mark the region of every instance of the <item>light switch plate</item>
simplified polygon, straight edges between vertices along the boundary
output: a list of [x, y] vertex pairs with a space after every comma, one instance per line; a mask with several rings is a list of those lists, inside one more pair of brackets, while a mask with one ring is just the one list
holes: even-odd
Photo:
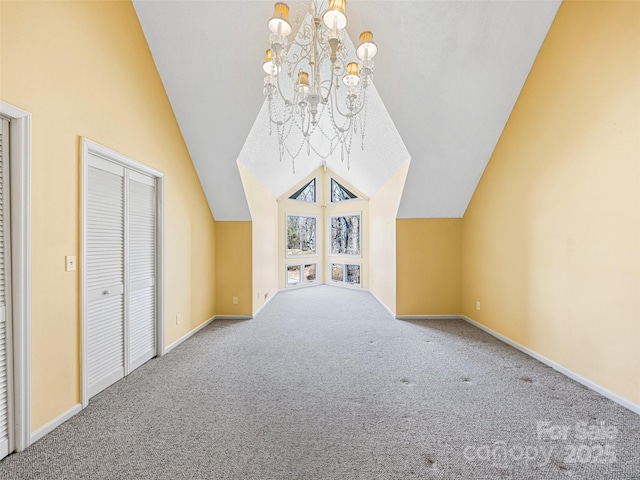
[[76, 256], [75, 256], [70, 255], [65, 257], [65, 263], [66, 265], [65, 270], [68, 271], [75, 271], [76, 269]]

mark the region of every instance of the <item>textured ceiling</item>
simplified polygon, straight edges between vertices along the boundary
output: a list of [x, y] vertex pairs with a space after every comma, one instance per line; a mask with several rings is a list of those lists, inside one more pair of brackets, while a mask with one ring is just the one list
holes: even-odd
[[[331, 167], [353, 185], [364, 185], [367, 194], [380, 185], [380, 179], [393, 174], [395, 163], [404, 161], [407, 152], [396, 153], [406, 145], [411, 162], [399, 211], [399, 217], [461, 217], [465, 210], [500, 135], [559, 6], [560, 1], [348, 1], [349, 36], [355, 40], [362, 30], [372, 29], [379, 47], [373, 83], [380, 97], [378, 122], [369, 128], [363, 157], [354, 149], [348, 173], [340, 163]], [[216, 220], [250, 220], [236, 161], [263, 171], [257, 176], [274, 194], [297, 183], [303, 170], [313, 168], [303, 163], [304, 154], [296, 164], [298, 175], [293, 176], [290, 163], [279, 164], [275, 139], [268, 137], [267, 124], [261, 118], [263, 73], [260, 66], [268, 43], [267, 20], [272, 12], [274, 1], [200, 1], [170, 2], [134, 0], [136, 11], [210, 205]], [[375, 128], [388, 132], [385, 121], [395, 124], [399, 137], [394, 133], [384, 148], [378, 145], [385, 135], [375, 135]], [[292, 2], [292, 11], [301, 10], [301, 6]], [[378, 156], [378, 147], [388, 149]]]
[[[411, 158], [385, 107], [376, 90], [374, 84], [367, 88], [367, 106], [364, 148], [360, 131], [353, 136], [350, 155], [342, 154], [338, 147], [324, 162], [327, 167], [367, 196], [371, 196], [386, 182], [401, 165]], [[309, 148], [309, 156], [301, 134], [294, 129], [287, 139], [287, 145], [295, 152], [301, 148], [299, 156], [294, 160], [286, 154], [280, 162], [276, 130], [270, 135], [268, 103], [266, 99], [240, 153], [238, 161], [277, 198], [318, 168], [323, 165], [323, 159]], [[311, 137], [312, 143], [316, 141], [316, 150], [322, 155], [329, 154], [329, 142], [324, 138], [320, 129], [316, 129]], [[325, 111], [319, 122], [319, 127], [330, 133], [333, 129], [329, 115]], [[354, 45], [348, 36], [344, 36], [345, 49], [350, 58], [356, 58]], [[322, 78], [330, 78], [329, 62], [325, 62]], [[313, 17], [309, 14], [303, 17], [305, 23], [311, 25]], [[293, 55], [298, 53], [293, 47], [288, 54]], [[291, 162], [295, 161], [295, 170]]]

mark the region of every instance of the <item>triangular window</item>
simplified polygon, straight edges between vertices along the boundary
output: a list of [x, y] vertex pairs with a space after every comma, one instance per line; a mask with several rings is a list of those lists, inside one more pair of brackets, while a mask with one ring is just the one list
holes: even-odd
[[331, 202], [338, 202], [353, 199], [358, 197], [356, 195], [347, 189], [332, 178], [331, 181]]
[[309, 182], [289, 197], [291, 199], [305, 202], [314, 203], [316, 202], [316, 179], [314, 178]]

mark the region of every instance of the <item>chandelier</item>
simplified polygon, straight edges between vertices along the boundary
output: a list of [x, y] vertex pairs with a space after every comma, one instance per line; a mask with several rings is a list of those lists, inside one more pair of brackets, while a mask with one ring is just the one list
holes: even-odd
[[276, 131], [279, 149], [280, 161], [285, 157], [291, 158], [295, 174], [295, 160], [304, 149], [309, 156], [313, 152], [325, 162], [339, 148], [342, 162], [346, 156], [348, 169], [354, 136], [360, 135], [363, 150], [367, 108], [366, 92], [371, 80], [377, 47], [369, 30], [360, 35], [356, 54], [361, 63], [348, 60], [344, 39], [347, 22], [346, 9], [346, 0], [330, 0], [328, 7], [322, 10], [323, 2], [311, 0], [309, 9], [297, 33], [289, 40], [292, 30], [287, 3], [276, 2], [273, 16], [268, 22], [271, 49], [267, 50], [263, 70], [267, 75], [264, 80], [264, 93], [268, 101], [269, 133]]

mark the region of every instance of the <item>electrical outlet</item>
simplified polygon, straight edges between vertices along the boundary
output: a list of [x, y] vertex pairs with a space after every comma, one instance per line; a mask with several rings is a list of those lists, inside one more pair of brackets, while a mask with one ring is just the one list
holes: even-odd
[[176, 316], [176, 325], [182, 324], [181, 323], [181, 316], [182, 315], [178, 314]]
[[480, 310], [481, 306], [480, 301], [477, 301], [476, 304], [476, 310]]
[[236, 305], [240, 302], [238, 302], [238, 298], [237, 296], [233, 296], [232, 298], [232, 302], [235, 306]]
[[65, 256], [65, 265], [66, 263], [65, 270], [68, 271], [75, 271], [76, 269], [76, 256]]

